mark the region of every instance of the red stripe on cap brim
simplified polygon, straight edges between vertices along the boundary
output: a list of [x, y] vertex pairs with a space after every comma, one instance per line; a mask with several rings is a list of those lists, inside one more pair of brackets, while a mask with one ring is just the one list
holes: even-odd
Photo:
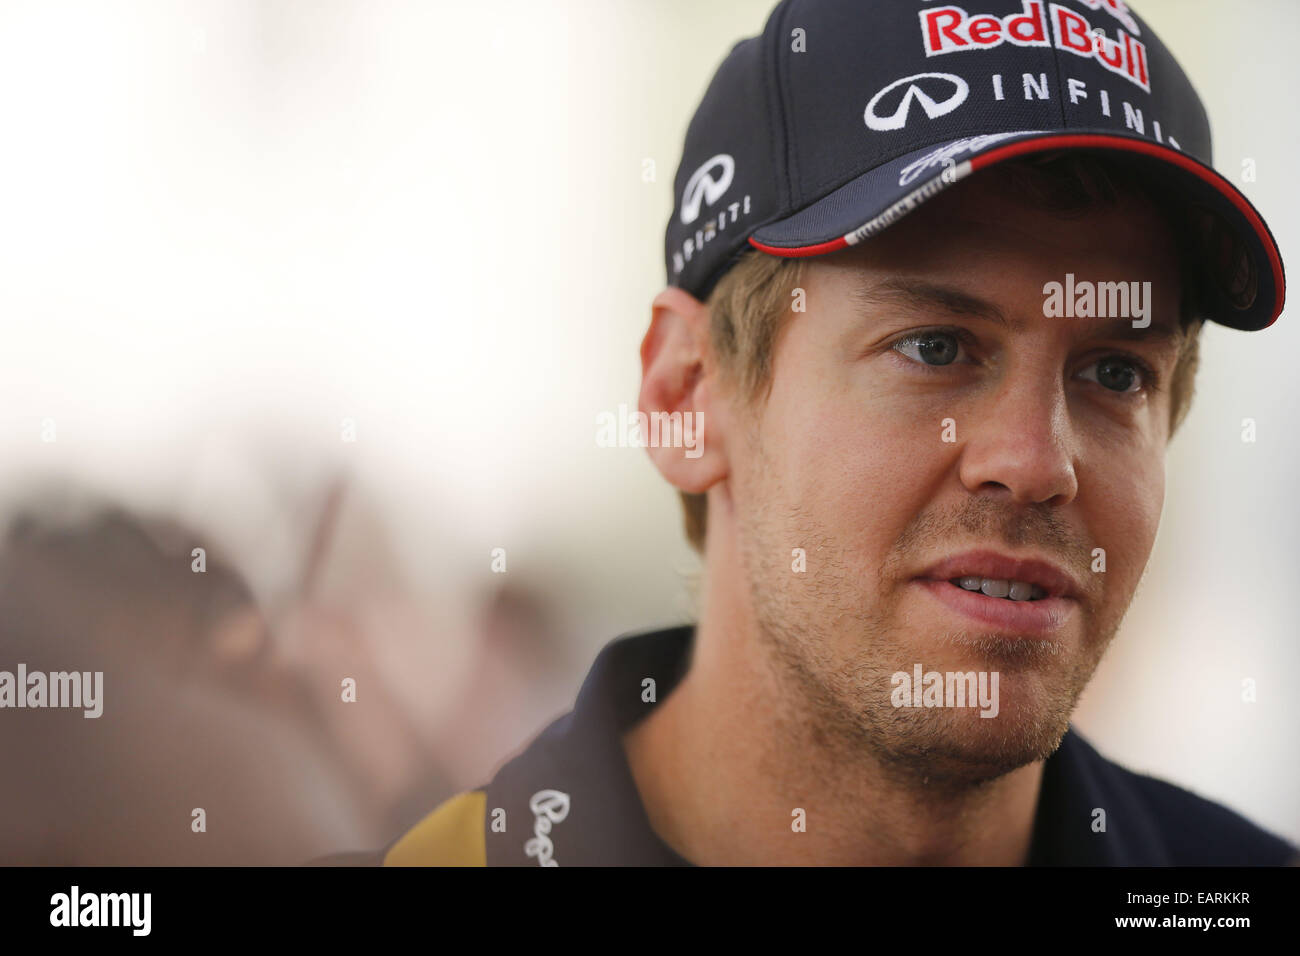
[[[1260, 329], [1274, 325], [1280, 315], [1285, 301], [1285, 277], [1279, 251], [1267, 227], [1246, 198], [1226, 179], [1205, 165], [1171, 148], [1133, 138], [1092, 134], [1064, 134], [1030, 139], [992, 148], [968, 159], [973, 172], [1015, 157], [1062, 147], [1107, 149], [1146, 155], [1171, 164], [1191, 173], [1213, 188], [1231, 203], [1254, 231], [1265, 251], [1274, 281], [1275, 299], [1271, 320]], [[801, 247], [777, 247], [761, 243], [751, 236], [748, 241], [755, 248], [765, 253], [782, 257], [807, 257], [827, 254], [849, 247], [846, 237]]]

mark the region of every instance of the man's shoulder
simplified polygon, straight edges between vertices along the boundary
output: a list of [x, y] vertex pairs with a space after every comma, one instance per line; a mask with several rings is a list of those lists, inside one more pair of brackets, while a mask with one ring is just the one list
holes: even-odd
[[1110, 817], [1117, 813], [1142, 820], [1142, 827], [1155, 831], [1147, 835], [1164, 850], [1168, 864], [1185, 866], [1280, 865], [1297, 862], [1297, 847], [1228, 807], [1158, 777], [1128, 769], [1100, 754], [1092, 745], [1072, 730], [1068, 737], [1076, 770], [1085, 773], [1091, 791], [1111, 799]]
[[460, 792], [445, 800], [415, 825], [380, 850], [337, 853], [311, 860], [307, 865], [318, 866], [486, 866], [485, 818], [486, 794], [482, 788]]
[[1285, 865], [1296, 860], [1297, 848], [1230, 808], [1162, 779], [1121, 769], [1121, 773], [1127, 774], [1151, 807], [1157, 811], [1156, 817], [1175, 865]]

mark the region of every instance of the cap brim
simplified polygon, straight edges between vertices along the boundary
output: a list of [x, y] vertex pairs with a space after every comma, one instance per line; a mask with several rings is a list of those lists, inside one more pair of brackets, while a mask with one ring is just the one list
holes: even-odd
[[1219, 297], [1207, 318], [1233, 328], [1254, 332], [1272, 325], [1281, 313], [1285, 297], [1285, 276], [1279, 250], [1265, 222], [1242, 192], [1212, 168], [1170, 146], [1105, 130], [1080, 130], [1067, 133], [1034, 131], [965, 138], [915, 150], [865, 173], [789, 217], [758, 228], [748, 241], [756, 249], [779, 257], [821, 256], [859, 243], [882, 231], [935, 195], [980, 170], [1017, 157], [1055, 150], [1111, 150], [1155, 167], [1164, 179], [1213, 213], [1231, 231], [1228, 235], [1202, 237], [1206, 244], [1214, 244]]

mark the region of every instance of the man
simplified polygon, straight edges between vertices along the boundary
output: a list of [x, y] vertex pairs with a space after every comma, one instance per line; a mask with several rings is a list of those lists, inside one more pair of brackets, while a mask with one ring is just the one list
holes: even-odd
[[688, 130], [665, 246], [669, 285], [656, 298], [642, 349], [642, 395], [654, 465], [684, 496], [688, 534], [704, 558], [699, 624], [615, 641], [600, 654], [570, 714], [555, 722], [482, 788], [455, 796], [371, 860], [389, 865], [756, 864], [1284, 864], [1296, 849], [1223, 807], [1105, 760], [1068, 726], [1071, 713], [1127, 609], [1152, 548], [1163, 499], [1165, 447], [1188, 406], [1202, 321], [1258, 331], [1278, 319], [1285, 294], [1281, 261], [1270, 233], [1246, 199], [1212, 169], [1208, 119], [1185, 75], [1151, 31], [1121, 0], [972, 0], [963, 8], [894, 0], [784, 0], [759, 36], [737, 44], [720, 67]]

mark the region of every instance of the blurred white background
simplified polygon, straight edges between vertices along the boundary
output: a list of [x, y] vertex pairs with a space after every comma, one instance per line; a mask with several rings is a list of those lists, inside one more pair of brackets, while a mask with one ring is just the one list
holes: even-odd
[[[352, 489], [322, 586], [341, 599], [367, 575], [401, 579], [429, 622], [426, 641], [393, 655], [392, 671], [419, 674], [411, 705], [435, 720], [444, 691], [464, 680], [467, 598], [491, 588], [490, 549], [552, 599], [575, 653], [559, 696], [570, 699], [597, 648], [620, 632], [690, 620], [689, 578], [697, 566], [681, 532], [677, 499], [640, 450], [596, 447], [596, 415], [637, 399], [639, 343], [663, 279], [663, 233], [685, 126], [715, 67], [737, 39], [760, 31], [771, 0], [540, 0], [484, 3], [244, 0], [2, 2], [0, 21], [0, 504], [7, 508], [60, 481], [179, 518], [224, 543], [267, 603], [292, 591], [325, 481], [346, 473]], [[1300, 701], [1289, 681], [1300, 672], [1300, 632], [1290, 600], [1300, 579], [1300, 511], [1293, 488], [1300, 452], [1294, 425], [1300, 382], [1287, 357], [1300, 346], [1300, 326], [1288, 315], [1259, 336], [1207, 328], [1195, 407], [1169, 455], [1169, 491], [1159, 542], [1141, 593], [1077, 714], [1077, 724], [1107, 756], [1223, 802], [1300, 842]], [[1289, 0], [1149, 0], [1133, 4], [1181, 60], [1212, 117], [1217, 165], [1261, 208], [1295, 272], [1300, 206], [1294, 171], [1300, 136], [1291, 104], [1300, 79], [1293, 38], [1300, 33], [1300, 6]], [[1258, 682], [1258, 702], [1241, 703], [1242, 679]], [[1245, 417], [1257, 420], [1258, 443], [1240, 441]], [[1245, 158], [1256, 160], [1257, 182], [1241, 182]], [[354, 420], [356, 441], [341, 441], [342, 419]], [[644, 160], [656, 163], [656, 182], [643, 182]]]

